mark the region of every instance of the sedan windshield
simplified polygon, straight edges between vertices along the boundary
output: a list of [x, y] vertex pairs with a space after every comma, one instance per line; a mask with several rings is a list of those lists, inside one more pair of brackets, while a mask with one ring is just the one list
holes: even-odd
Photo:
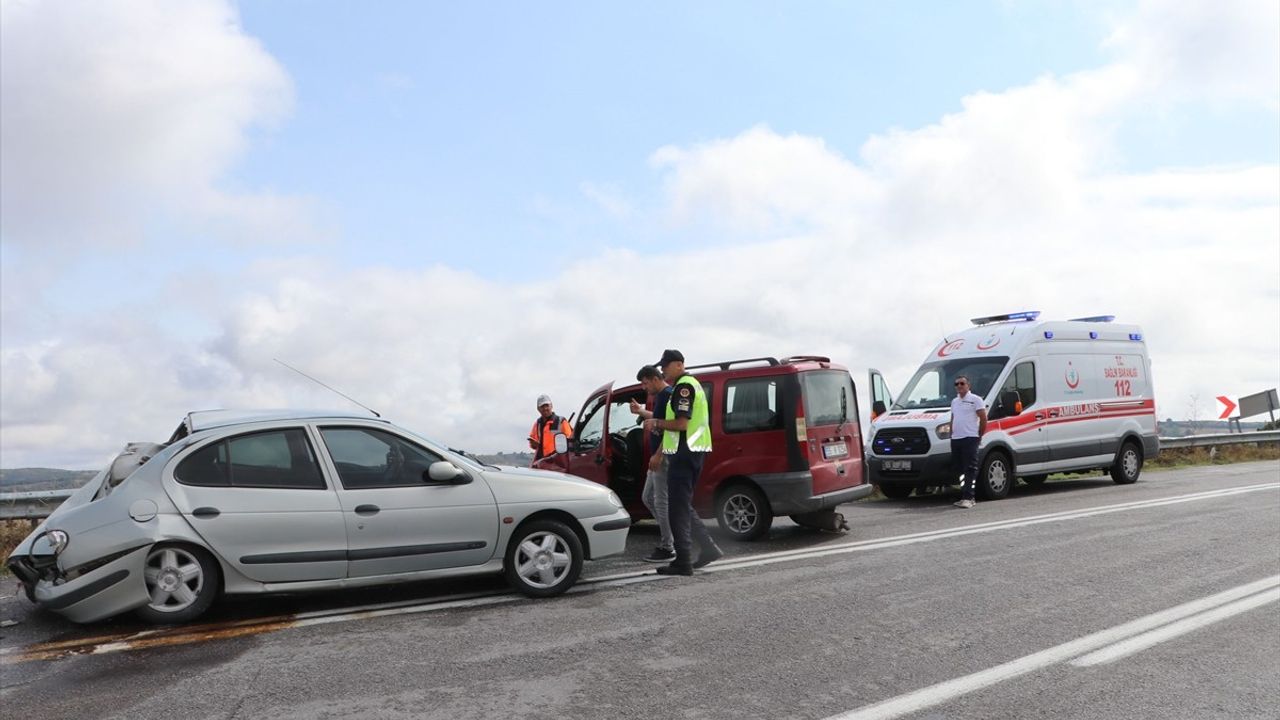
[[893, 406], [894, 409], [944, 408], [949, 406], [956, 394], [953, 379], [959, 375], [967, 376], [971, 384], [971, 391], [985, 398], [1000, 373], [1008, 361], [1008, 357], [983, 357], [958, 358], [925, 364], [917, 371]]

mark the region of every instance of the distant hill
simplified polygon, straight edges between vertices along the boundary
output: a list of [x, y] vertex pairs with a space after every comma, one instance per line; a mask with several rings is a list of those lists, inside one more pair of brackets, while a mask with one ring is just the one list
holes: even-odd
[[[1174, 438], [1194, 435], [1217, 434], [1223, 434], [1236, 431], [1225, 421], [1214, 420], [1198, 421], [1176, 421], [1171, 419], [1159, 420], [1158, 427], [1158, 434], [1162, 437]], [[1240, 429], [1245, 432], [1250, 432], [1262, 430], [1264, 423], [1254, 422], [1245, 422], [1240, 424]]]
[[98, 471], [79, 471], [45, 468], [18, 468], [14, 469], [0, 469], [0, 492], [19, 492], [66, 489], [80, 487], [96, 475]]
[[533, 454], [528, 452], [501, 452], [492, 454], [477, 456], [484, 462], [497, 465], [510, 465], [520, 467], [527, 467], [533, 462]]

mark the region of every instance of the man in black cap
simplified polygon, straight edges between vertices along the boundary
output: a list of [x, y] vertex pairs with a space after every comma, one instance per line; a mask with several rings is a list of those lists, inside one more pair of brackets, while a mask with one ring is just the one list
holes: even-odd
[[[667, 349], [657, 364], [673, 391], [663, 418], [653, 418], [645, 421], [645, 431], [663, 431], [662, 452], [668, 457], [668, 514], [674, 541], [676, 557], [672, 563], [658, 568], [658, 573], [665, 575], [692, 575], [694, 569], [702, 567], [723, 556], [723, 551], [715, 544], [692, 504], [693, 493], [706, 456], [712, 449], [708, 404], [701, 384], [684, 370], [684, 356], [679, 350]], [[692, 557], [692, 543], [696, 540], [700, 550], [697, 560]]]

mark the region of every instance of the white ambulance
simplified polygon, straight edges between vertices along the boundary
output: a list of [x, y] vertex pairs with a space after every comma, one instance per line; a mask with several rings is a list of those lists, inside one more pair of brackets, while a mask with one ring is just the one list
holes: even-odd
[[875, 420], [866, 458], [871, 479], [890, 498], [904, 498], [919, 488], [957, 483], [950, 452], [950, 402], [955, 395], [954, 378], [964, 374], [987, 405], [988, 425], [979, 447], [978, 498], [991, 500], [1005, 497], [1018, 477], [1031, 484], [1042, 483], [1050, 473], [1107, 470], [1119, 485], [1136, 482], [1145, 459], [1159, 452], [1149, 358], [1140, 327], [1113, 323], [1113, 315], [1061, 321], [1040, 321], [1035, 311], [972, 319], [975, 326], [944, 338], [933, 350], [894, 403]]

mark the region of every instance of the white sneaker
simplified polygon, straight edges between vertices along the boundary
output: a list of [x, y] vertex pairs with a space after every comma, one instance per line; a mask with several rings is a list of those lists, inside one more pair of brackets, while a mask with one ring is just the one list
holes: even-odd
[[954, 503], [954, 506], [966, 509], [973, 508], [976, 504], [974, 500], [970, 499], [963, 499]]

